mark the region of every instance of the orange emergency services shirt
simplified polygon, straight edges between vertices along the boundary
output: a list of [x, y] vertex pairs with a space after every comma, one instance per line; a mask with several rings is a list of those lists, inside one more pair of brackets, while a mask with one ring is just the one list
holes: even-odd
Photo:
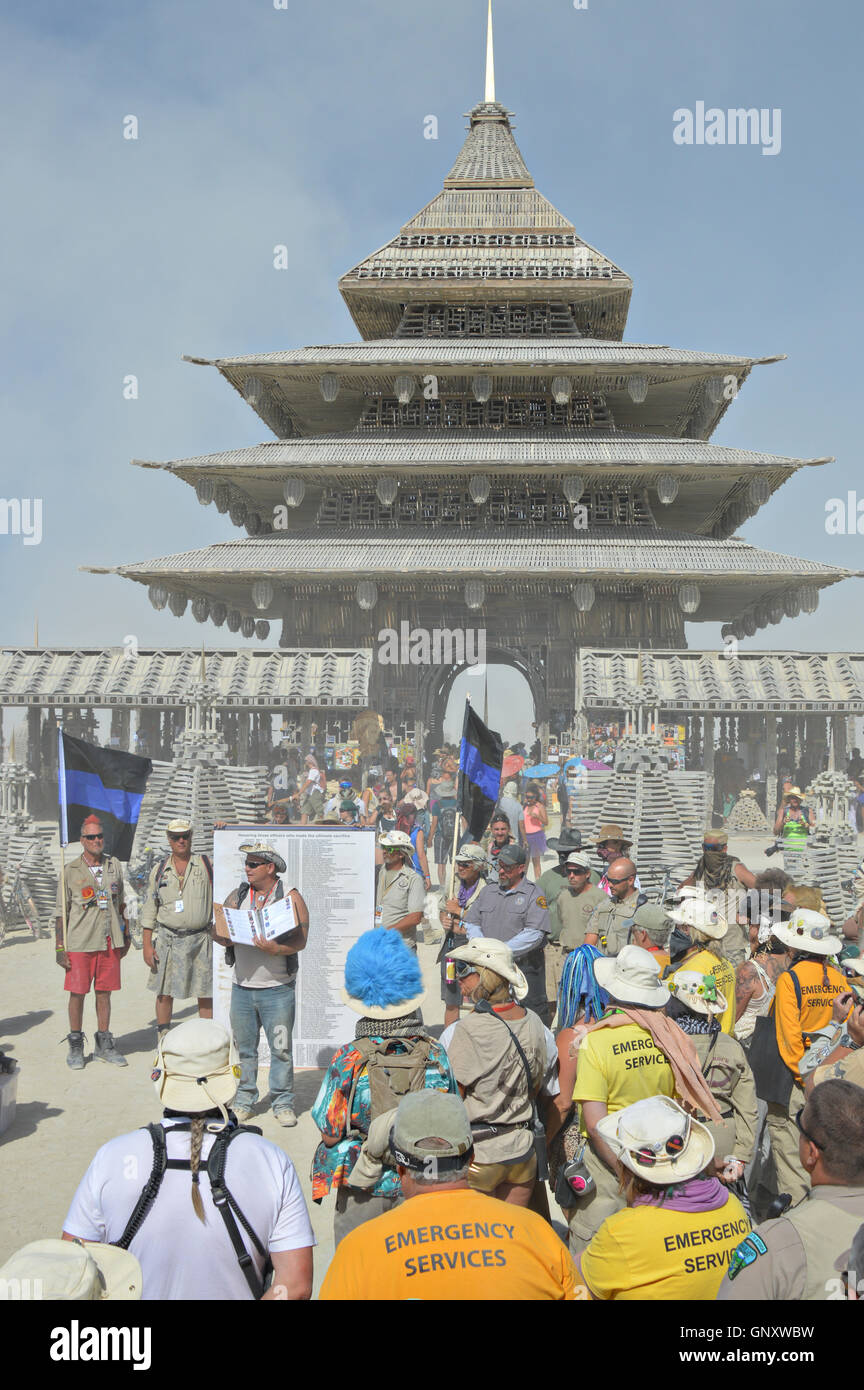
[[[778, 1048], [785, 1063], [800, 1081], [799, 1063], [807, 1048], [802, 1035], [820, 1030], [831, 1023], [833, 1002], [838, 995], [848, 991], [848, 984], [841, 973], [830, 964], [826, 966], [827, 980], [825, 984], [822, 961], [802, 960], [778, 977], [776, 985], [775, 1019]], [[799, 1010], [791, 970], [796, 974], [801, 987], [802, 1002]]]

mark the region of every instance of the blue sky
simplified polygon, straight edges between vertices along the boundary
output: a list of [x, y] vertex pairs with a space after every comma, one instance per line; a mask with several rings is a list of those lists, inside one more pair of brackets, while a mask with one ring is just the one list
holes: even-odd
[[[39, 547], [0, 535], [4, 645], [30, 642], [37, 610], [42, 644], [118, 644], [131, 633], [143, 644], [217, 643], [217, 630], [154, 612], [139, 586], [79, 573], [77, 566], [138, 560], [238, 535], [228, 522], [169, 477], [128, 467], [130, 458], [169, 459], [257, 442], [265, 428], [214, 371], [181, 363], [181, 354], [226, 355], [354, 339], [357, 333], [336, 290], [337, 276], [383, 242], [438, 191], [465, 135], [462, 113], [483, 96], [485, 0], [298, 2], [279, 12], [270, 0], [167, 0], [75, 6], [47, 1], [0, 18], [0, 87], [4, 121], [3, 332], [4, 496], [42, 497], [44, 535]], [[864, 485], [859, 462], [861, 274], [860, 7], [851, 0], [724, 0], [592, 0], [580, 11], [568, 0], [495, 0], [497, 96], [516, 112], [516, 137], [539, 188], [636, 281], [627, 339], [746, 354], [789, 353], [784, 364], [756, 369], [717, 433], [716, 442], [806, 457], [836, 454], [836, 465], [799, 474], [742, 533], [759, 546], [864, 569], [864, 537], [825, 534], [825, 502]], [[749, 147], [679, 147], [672, 140], [674, 110], [706, 106], [782, 109], [782, 151], [774, 158]], [[770, 629], [759, 645], [814, 650], [862, 648], [856, 616], [864, 591], [857, 579], [829, 591], [816, 614]], [[718, 629], [695, 623], [687, 629], [691, 646], [717, 646]], [[271, 248], [286, 242], [292, 266], [275, 272]], [[125, 375], [139, 377], [139, 400], [122, 399]], [[139, 119], [139, 140], [122, 139], [123, 117]], [[422, 138], [427, 114], [439, 117], [439, 140]]]

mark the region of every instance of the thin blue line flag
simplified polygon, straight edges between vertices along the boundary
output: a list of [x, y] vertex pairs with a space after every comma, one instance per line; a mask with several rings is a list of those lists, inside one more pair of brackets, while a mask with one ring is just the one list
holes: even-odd
[[499, 734], [490, 730], [474, 711], [468, 701], [466, 706], [460, 750], [458, 801], [460, 809], [468, 824], [469, 837], [473, 841], [479, 841], [487, 828], [498, 800], [504, 752], [504, 745]]
[[151, 760], [122, 751], [94, 746], [60, 731], [58, 769], [61, 844], [65, 846], [80, 838], [82, 824], [88, 815], [95, 815], [100, 819], [105, 834], [104, 851], [125, 862], [129, 861], [146, 783], [153, 765]]

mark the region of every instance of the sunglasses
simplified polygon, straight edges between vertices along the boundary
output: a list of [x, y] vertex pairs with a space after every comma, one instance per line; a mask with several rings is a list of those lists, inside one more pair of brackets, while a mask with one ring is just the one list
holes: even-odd
[[795, 1113], [795, 1123], [802, 1136], [821, 1151], [824, 1151], [825, 1145], [816, 1140], [804, 1127], [801, 1118], [804, 1112], [804, 1106]]
[[95, 840], [104, 840], [104, 834], [100, 833], [101, 834], [93, 834], [85, 835], [80, 838], [90, 841]]
[[612, 877], [607, 875], [607, 882], [611, 884], [617, 884], [625, 882], [635, 877], [636, 876], [628, 874], [622, 877]]
[[186, 840], [190, 839], [190, 833], [186, 832], [181, 833], [169, 833], [168, 838], [171, 840]]
[[245, 860], [245, 867], [248, 869], [252, 869], [264, 866], [267, 861], [255, 861]]

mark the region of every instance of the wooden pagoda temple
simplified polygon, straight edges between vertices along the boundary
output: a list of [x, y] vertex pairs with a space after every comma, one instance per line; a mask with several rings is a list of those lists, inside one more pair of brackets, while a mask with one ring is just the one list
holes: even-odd
[[[559, 730], [574, 726], [579, 651], [686, 649], [685, 622], [719, 622], [740, 639], [818, 605], [819, 592], [854, 572], [758, 549], [737, 532], [799, 468], [827, 463], [717, 446], [710, 438], [754, 367], [781, 360], [624, 341], [632, 281], [537, 190], [513, 135], [512, 113], [496, 100], [490, 61], [485, 99], [471, 110], [464, 144], [439, 193], [383, 246], [351, 268], [338, 284], [361, 337], [350, 343], [188, 361], [216, 368], [276, 437], [256, 446], [167, 462], [135, 461], [176, 475], [243, 534], [199, 549], [94, 572], [119, 574], [147, 587], [154, 607], [182, 615], [188, 606], [199, 621], [288, 648], [375, 648], [383, 629], [485, 630], [487, 659], [513, 664], [528, 677], [540, 724]], [[381, 665], [373, 660], [368, 701], [392, 725], [412, 709], [419, 726], [438, 734], [457, 666]]]

